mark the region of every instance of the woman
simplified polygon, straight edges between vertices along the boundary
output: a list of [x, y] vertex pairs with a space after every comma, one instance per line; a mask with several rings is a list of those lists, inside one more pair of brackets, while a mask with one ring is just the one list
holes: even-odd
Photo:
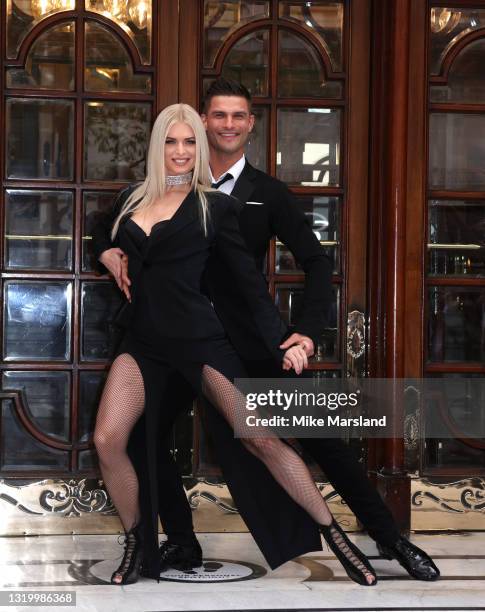
[[[238, 228], [237, 201], [211, 189], [209, 181], [208, 147], [204, 129], [198, 114], [188, 105], [178, 104], [166, 108], [158, 117], [153, 128], [147, 160], [147, 177], [142, 184], [124, 191], [117, 200], [110, 220], [99, 224], [93, 235], [95, 251], [100, 261], [113, 275], [121, 288], [121, 256], [128, 253], [131, 302], [127, 302], [122, 317], [127, 330], [117, 356], [112, 365], [101, 399], [94, 436], [103, 477], [126, 532], [125, 552], [121, 565], [112, 575], [112, 584], [127, 584], [137, 581], [142, 560], [146, 576], [158, 578], [157, 551], [155, 432], [171, 426], [174, 419], [169, 406], [160, 410], [161, 400], [173, 373], [182, 374], [196, 392], [204, 394], [229, 426], [233, 426], [240, 396], [232, 383], [235, 377], [244, 377], [244, 370], [209, 300], [200, 289], [210, 255], [226, 259], [248, 307], [248, 316], [253, 316], [263, 339], [274, 358], [286, 369], [294, 368], [298, 375], [307, 364], [306, 354], [299, 345], [282, 352], [279, 348], [286, 329], [268, 293], [266, 285], [246, 249]], [[262, 429], [259, 437], [240, 441], [249, 452], [260, 460], [257, 469], [266, 467], [288, 497], [312, 518], [351, 578], [360, 584], [373, 585], [378, 580], [366, 557], [350, 542], [332, 517], [305, 464], [290, 446], [276, 438], [267, 437]], [[142, 413], [146, 413], [147, 481], [141, 485], [150, 499], [150, 516], [141, 521], [139, 505], [139, 483], [126, 451], [129, 435]]]

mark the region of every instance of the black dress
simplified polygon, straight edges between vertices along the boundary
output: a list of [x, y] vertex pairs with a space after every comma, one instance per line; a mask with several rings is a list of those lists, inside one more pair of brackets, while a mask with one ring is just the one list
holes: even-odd
[[[222, 258], [228, 267], [246, 305], [247, 316], [251, 317], [270, 354], [281, 365], [283, 353], [279, 348], [287, 329], [269, 295], [265, 281], [248, 252], [239, 231], [238, 216], [239, 205], [235, 199], [218, 192], [208, 194], [209, 206], [208, 232], [205, 236], [199, 218], [197, 195], [189, 192], [171, 220], [155, 225], [149, 237], [130, 217], [123, 218], [114, 245], [109, 238], [112, 222], [129, 192], [125, 191], [117, 201], [112, 216], [98, 224], [93, 233], [95, 252], [98, 257], [107, 248], [118, 246], [128, 255], [132, 300], [123, 307], [118, 320], [126, 332], [118, 352], [131, 354], [139, 366], [145, 389], [145, 431], [146, 449], [138, 448], [141, 504], [145, 535], [145, 565], [153, 578], [158, 576], [158, 550], [157, 433], [171, 427], [177, 413], [163, 402], [172, 373], [181, 374], [198, 394], [202, 391], [202, 369], [208, 365], [229, 380], [245, 376], [244, 368], [208, 298], [203, 291], [204, 275], [209, 257]], [[227, 435], [228, 423], [217, 413], [210, 421], [223, 473], [237, 507], [271, 567], [275, 567], [286, 560], [288, 545], [296, 555], [321, 547], [312, 518], [293, 501], [273, 478], [265, 466], [236, 439]], [[231, 463], [223, 461], [227, 444], [231, 444]]]

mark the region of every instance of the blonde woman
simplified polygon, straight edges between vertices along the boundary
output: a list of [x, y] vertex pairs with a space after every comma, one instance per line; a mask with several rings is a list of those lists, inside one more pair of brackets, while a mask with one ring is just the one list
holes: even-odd
[[[175, 416], [163, 400], [173, 374], [182, 375], [197, 393], [205, 395], [225, 427], [233, 426], [237, 404], [233, 378], [245, 376], [242, 365], [223, 328], [209, 299], [200, 289], [210, 257], [223, 258], [228, 265], [247, 305], [248, 315], [253, 317], [268, 350], [285, 369], [294, 369], [299, 375], [308, 362], [303, 348], [296, 345], [283, 352], [279, 347], [287, 331], [268, 293], [265, 282], [247, 251], [239, 232], [237, 200], [211, 189], [209, 180], [208, 148], [204, 127], [198, 114], [189, 105], [177, 104], [168, 107], [158, 116], [152, 132], [147, 161], [147, 177], [143, 183], [122, 192], [116, 202], [111, 217], [98, 225], [93, 234], [96, 255], [129, 296], [121, 317], [126, 332], [117, 356], [111, 367], [99, 407], [94, 436], [103, 477], [126, 532], [124, 558], [110, 580], [116, 585], [136, 582], [143, 562], [144, 575], [159, 578], [157, 518], [156, 432], [170, 429]], [[304, 535], [319, 529], [353, 580], [365, 585], [376, 584], [376, 575], [365, 556], [350, 542], [333, 519], [306, 466], [292, 448], [280, 439], [262, 436], [254, 439], [232, 441], [241, 447], [241, 464], [237, 472], [247, 473], [247, 479], [266, 479], [275, 492], [275, 513], [294, 517], [288, 537], [301, 537], [301, 553], [315, 549], [315, 539]], [[268, 543], [262, 533], [272, 528], [258, 520], [258, 499], [251, 499], [249, 488], [241, 484], [240, 475], [228, 472], [225, 476], [239, 510], [272, 567], [272, 548], [278, 548], [279, 542]], [[145, 417], [146, 467], [141, 487], [126, 451], [129, 435], [143, 412]], [[128, 275], [132, 283], [128, 291], [122, 280], [121, 258], [124, 253], [129, 257]], [[147, 512], [140, 513], [139, 497]]]

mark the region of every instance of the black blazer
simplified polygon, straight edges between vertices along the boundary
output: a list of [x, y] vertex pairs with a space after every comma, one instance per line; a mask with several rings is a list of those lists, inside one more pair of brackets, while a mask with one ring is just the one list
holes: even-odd
[[[126, 199], [134, 186], [122, 191], [116, 201], [111, 215], [100, 220], [93, 232], [93, 243], [96, 259], [107, 249], [117, 245], [129, 256], [128, 271], [131, 282], [132, 301], [125, 304], [116, 322], [130, 328], [141, 290], [143, 294], [143, 309], [156, 324], [156, 329], [151, 330], [151, 338], [171, 338], [202, 339], [220, 335], [224, 330], [208, 297], [201, 292], [202, 279], [209, 259], [222, 262], [229, 271], [232, 283], [237, 286], [242, 318], [251, 320], [266, 348], [276, 360], [281, 361], [283, 352], [278, 348], [287, 329], [269, 295], [266, 283], [248, 251], [239, 230], [238, 216], [239, 204], [235, 199], [219, 192], [208, 193], [209, 213], [208, 236], [204, 235], [199, 216], [197, 196], [194, 192], [189, 193], [167, 225], [156, 231], [139, 247], [127, 227], [128, 216], [121, 223], [115, 241], [111, 242], [110, 233], [113, 222]], [[217, 290], [218, 281], [214, 285]]]
[[[262, 271], [270, 239], [276, 236], [292, 253], [305, 272], [303, 304], [293, 331], [311, 337], [315, 343], [324, 329], [332, 301], [332, 265], [311, 228], [305, 215], [284, 183], [254, 168], [246, 161], [243, 171], [237, 181], [231, 195], [242, 203], [240, 215], [240, 228], [249, 250], [255, 257], [258, 266]], [[261, 341], [253, 320], [244, 317], [241, 311], [242, 307], [234, 283], [230, 282], [231, 275], [224, 261], [216, 258], [210, 262], [207, 283], [211, 298], [229, 336], [241, 355], [249, 360], [269, 357]]]

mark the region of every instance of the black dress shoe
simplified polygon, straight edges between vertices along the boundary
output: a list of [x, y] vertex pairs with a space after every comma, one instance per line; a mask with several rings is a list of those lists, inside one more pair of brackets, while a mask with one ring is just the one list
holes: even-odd
[[416, 546], [404, 537], [401, 536], [393, 546], [384, 546], [377, 543], [377, 548], [381, 556], [386, 559], [396, 559], [405, 570], [414, 578], [418, 580], [433, 581], [439, 578], [440, 572], [429, 555], [421, 549]]
[[183, 545], [171, 542], [168, 540], [161, 545], [159, 550], [160, 558], [160, 571], [162, 572], [172, 568], [177, 570], [186, 571], [202, 565], [202, 551], [198, 541], [194, 539], [193, 543], [188, 545]]

